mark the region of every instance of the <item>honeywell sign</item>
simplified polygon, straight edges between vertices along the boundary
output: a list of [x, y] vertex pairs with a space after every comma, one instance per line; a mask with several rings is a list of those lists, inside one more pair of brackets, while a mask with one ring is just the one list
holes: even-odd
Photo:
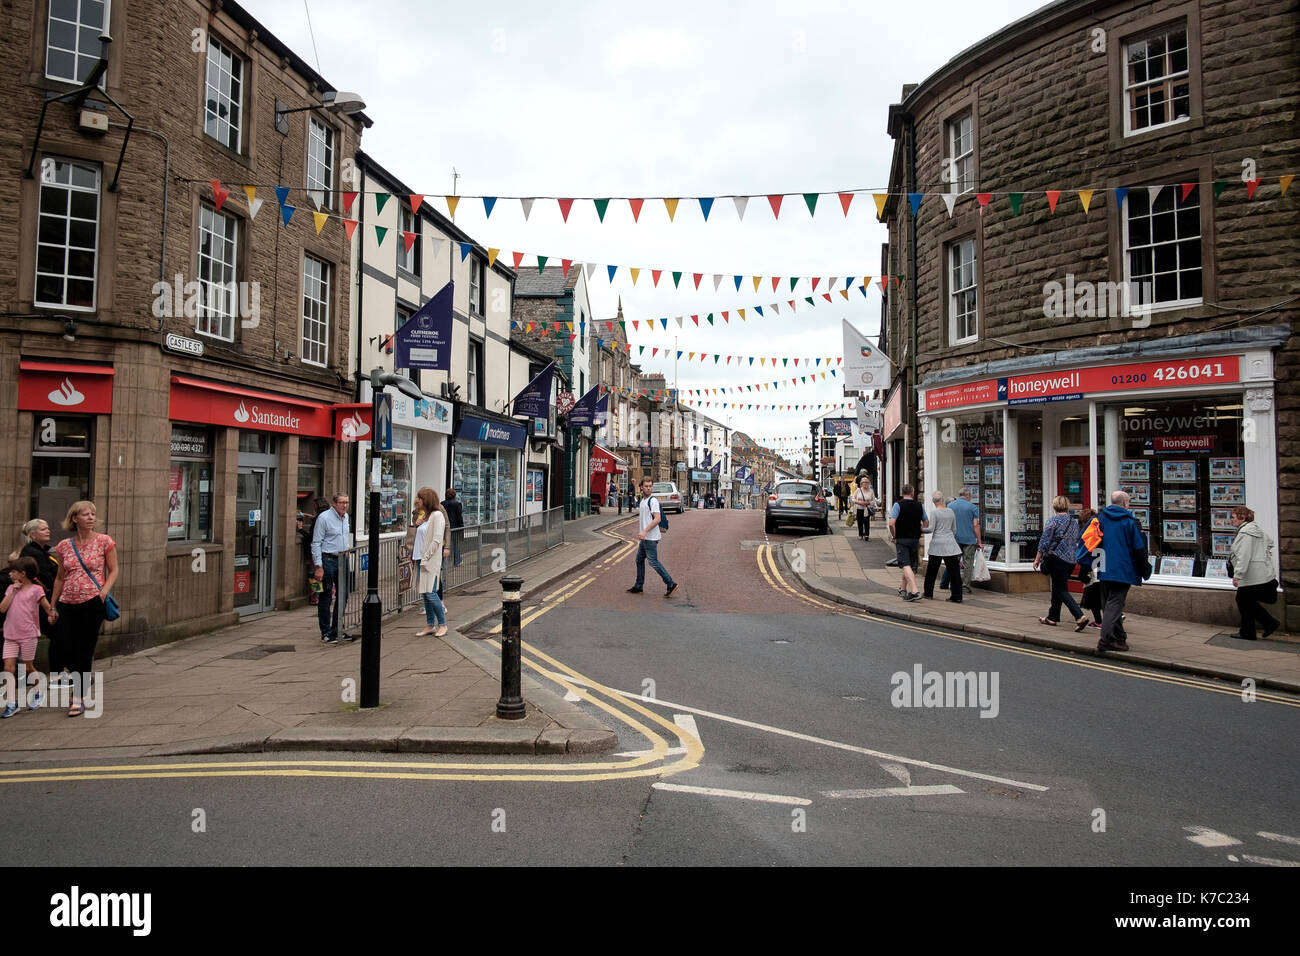
[[174, 420], [316, 437], [334, 437], [334, 419], [332, 406], [288, 396], [272, 394], [184, 376], [172, 375], [168, 417]]

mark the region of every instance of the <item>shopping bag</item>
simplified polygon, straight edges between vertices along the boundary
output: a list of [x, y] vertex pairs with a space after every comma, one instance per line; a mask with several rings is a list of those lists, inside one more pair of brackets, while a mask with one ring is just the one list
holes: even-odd
[[982, 550], [976, 550], [974, 558], [974, 563], [972, 573], [972, 582], [988, 582], [991, 578], [986, 559]]

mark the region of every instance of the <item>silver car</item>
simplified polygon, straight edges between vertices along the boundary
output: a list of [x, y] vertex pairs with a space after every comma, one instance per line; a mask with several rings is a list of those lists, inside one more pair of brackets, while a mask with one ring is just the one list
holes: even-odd
[[798, 525], [811, 526], [825, 535], [830, 533], [827, 500], [823, 489], [814, 481], [791, 480], [779, 482], [768, 496], [765, 512], [765, 533], [772, 533], [780, 525]]
[[651, 493], [657, 500], [663, 513], [674, 512], [681, 515], [684, 507], [683, 496], [674, 482], [654, 482]]

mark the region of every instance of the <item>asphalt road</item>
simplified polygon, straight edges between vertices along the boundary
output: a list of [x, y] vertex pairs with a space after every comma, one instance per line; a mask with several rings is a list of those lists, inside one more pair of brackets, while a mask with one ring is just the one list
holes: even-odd
[[[529, 660], [554, 675], [568, 667], [560, 693], [597, 688], [583, 706], [618, 725], [624, 757], [510, 759], [271, 754], [251, 768], [249, 756], [139, 761], [139, 777], [0, 785], [6, 852], [52, 864], [289, 864], [904, 865], [1273, 866], [1300, 861], [1300, 806], [1294, 798], [1300, 761], [1300, 708], [1283, 703], [1245, 702], [1229, 686], [867, 619], [792, 589], [790, 574], [771, 561], [760, 512], [695, 512], [674, 518], [660, 555], [682, 588], [669, 600], [652, 572], [643, 595], [625, 593], [633, 578], [631, 548], [575, 574], [562, 599], [527, 607], [523, 640]], [[922, 692], [931, 673], [973, 674], [975, 699], [919, 693], [912, 707], [899, 697], [920, 669]], [[147, 775], [163, 763], [190, 765], [168, 779]]]

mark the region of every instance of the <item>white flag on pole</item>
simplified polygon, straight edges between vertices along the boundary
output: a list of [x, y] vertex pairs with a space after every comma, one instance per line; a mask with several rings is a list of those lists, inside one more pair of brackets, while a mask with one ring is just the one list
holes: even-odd
[[887, 355], [853, 327], [847, 320], [843, 320], [844, 368], [845, 388], [850, 389], [873, 390], [889, 390], [891, 382], [891, 363]]

